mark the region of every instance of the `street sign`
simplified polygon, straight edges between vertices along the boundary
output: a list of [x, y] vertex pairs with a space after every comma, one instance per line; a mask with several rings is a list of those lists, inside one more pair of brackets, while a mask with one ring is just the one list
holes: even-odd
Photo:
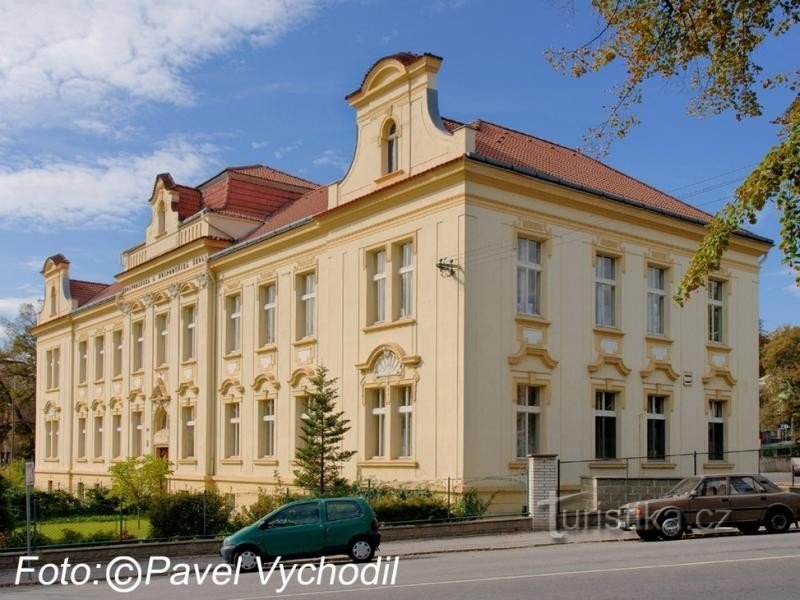
[[25, 463], [25, 482], [26, 486], [30, 486], [34, 485], [35, 477], [34, 466], [34, 462], [30, 461]]

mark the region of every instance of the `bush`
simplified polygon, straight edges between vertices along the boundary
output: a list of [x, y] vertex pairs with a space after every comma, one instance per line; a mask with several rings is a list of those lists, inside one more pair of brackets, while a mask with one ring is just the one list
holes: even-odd
[[71, 516], [84, 513], [84, 508], [78, 498], [62, 490], [57, 490], [50, 492], [35, 490], [32, 494], [31, 500], [34, 506], [35, 514], [36, 518], [42, 520], [54, 517]]
[[[6, 548], [25, 548], [27, 543], [26, 540], [26, 532], [24, 528], [18, 529], [10, 533], [5, 537], [4, 544]], [[52, 539], [38, 531], [31, 531], [31, 544], [33, 548], [51, 545], [54, 543]]]
[[85, 494], [85, 500], [83, 506], [83, 513], [89, 515], [109, 515], [113, 514], [119, 510], [119, 501], [110, 496], [110, 490], [102, 487], [88, 489]]
[[82, 543], [86, 540], [83, 534], [73, 529], [69, 528], [64, 528], [61, 533], [62, 533], [61, 537], [58, 542], [60, 544], [77, 544]]
[[7, 480], [3, 475], [0, 475], [0, 535], [4, 534], [10, 531], [14, 525], [14, 521], [11, 510], [10, 504], [11, 490], [11, 486]]
[[411, 521], [447, 519], [448, 515], [448, 509], [444, 500], [433, 494], [422, 493], [424, 494], [393, 494], [383, 495], [375, 499], [370, 503], [379, 521], [387, 523]]
[[477, 518], [483, 516], [497, 493], [492, 494], [486, 501], [482, 499], [477, 489], [473, 488], [469, 488], [463, 492], [461, 496], [457, 501], [451, 512], [454, 517], [465, 518]]
[[232, 512], [232, 508], [221, 494], [213, 492], [196, 493], [185, 491], [171, 494], [163, 494], [153, 499], [150, 507], [149, 514], [152, 530], [152, 537], [159, 538], [184, 537], [204, 535], [212, 535], [226, 531]]

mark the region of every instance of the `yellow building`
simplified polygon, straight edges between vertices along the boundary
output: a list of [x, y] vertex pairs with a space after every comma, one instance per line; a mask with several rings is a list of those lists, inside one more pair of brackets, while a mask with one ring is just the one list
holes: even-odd
[[575, 485], [581, 475], [625, 475], [625, 457], [647, 457], [628, 465], [628, 475], [684, 476], [687, 464], [668, 455], [698, 451], [702, 470], [755, 469], [756, 455], [731, 451], [758, 447], [757, 352], [759, 262], [771, 242], [745, 232], [735, 235], [721, 268], [682, 310], [669, 300], [702, 236], [709, 215], [571, 149], [482, 120], [464, 124], [439, 117], [436, 81], [440, 57], [405, 53], [378, 60], [347, 100], [356, 113], [357, 141], [352, 163], [342, 180], [323, 186], [260, 165], [227, 169], [195, 188], [176, 184], [168, 174], [157, 175], [151, 199], [152, 219], [141, 244], [122, 253], [123, 270], [110, 285], [71, 280], [67, 258], [54, 255], [44, 263], [45, 303], [38, 322], [37, 485], [71, 489], [106, 483], [108, 467], [120, 458], [155, 453], [174, 462], [173, 489], [210, 486], [245, 497], [279, 478], [290, 483], [308, 379], [315, 366], [324, 363], [339, 380], [340, 404], [352, 424], [345, 446], [358, 452], [345, 469], [345, 476], [434, 485], [482, 482], [485, 488], [512, 490], [528, 454], [547, 451], [567, 460], [592, 460], [562, 466], [562, 480]]

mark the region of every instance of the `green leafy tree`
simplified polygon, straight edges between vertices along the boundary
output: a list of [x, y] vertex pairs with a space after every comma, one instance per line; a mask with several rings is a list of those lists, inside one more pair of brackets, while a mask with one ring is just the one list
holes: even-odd
[[747, 223], [755, 224], [758, 211], [773, 202], [779, 213], [782, 228], [780, 244], [785, 264], [797, 271], [800, 284], [800, 94], [800, 69], [788, 72], [768, 71], [757, 62], [757, 51], [767, 39], [785, 35], [800, 22], [800, 1], [789, 0], [592, 0], [592, 4], [604, 22], [598, 34], [579, 48], [549, 51], [546, 58], [559, 70], [578, 78], [617, 62], [622, 62], [627, 75], [617, 89], [605, 123], [587, 133], [587, 139], [596, 154], [605, 154], [614, 139], [623, 138], [639, 122], [632, 109], [642, 101], [644, 83], [655, 78], [688, 77], [696, 94], [689, 107], [690, 114], [705, 115], [733, 111], [737, 119], [761, 116], [762, 108], [759, 92], [781, 88], [789, 93], [789, 104], [774, 120], [780, 126], [778, 140], [735, 192], [734, 198], [715, 215], [679, 286], [674, 300], [683, 305], [694, 290], [705, 285], [707, 274], [719, 268], [722, 256], [729, 246], [731, 235]]
[[11, 450], [15, 458], [32, 458], [34, 451], [35, 404], [36, 388], [36, 339], [29, 331], [36, 322], [37, 308], [32, 304], [21, 304], [16, 319], [0, 318], [0, 324], [6, 333], [0, 348], [0, 444]]
[[139, 458], [129, 458], [112, 465], [109, 469], [112, 481], [109, 497], [116, 498], [127, 508], [135, 508], [140, 524], [141, 511], [148, 507], [150, 501], [163, 490], [166, 479], [172, 472], [172, 463], [165, 459], [149, 455]]
[[794, 418], [796, 428], [800, 426], [800, 327], [784, 326], [777, 329], [769, 336], [769, 340], [762, 349], [761, 358], [766, 374], [765, 384], [761, 392], [761, 415], [762, 427], [772, 429], [783, 423], [790, 424]]
[[321, 365], [310, 380], [315, 389], [309, 391], [307, 403], [306, 416], [303, 420], [301, 437], [302, 443], [296, 452], [296, 459], [299, 464], [294, 472], [296, 485], [320, 495], [336, 490], [347, 483], [341, 476], [342, 464], [353, 456], [355, 451], [342, 450], [342, 444], [345, 434], [350, 428], [348, 419], [344, 418], [344, 411], [336, 411], [335, 401], [339, 397], [335, 386], [337, 379], [328, 377], [328, 369]]

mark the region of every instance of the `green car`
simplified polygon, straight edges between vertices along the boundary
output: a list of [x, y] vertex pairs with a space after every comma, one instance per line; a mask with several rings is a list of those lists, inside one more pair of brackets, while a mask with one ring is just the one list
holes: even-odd
[[257, 559], [264, 561], [277, 557], [288, 558], [314, 557], [324, 555], [347, 554], [354, 562], [367, 562], [371, 560], [380, 543], [379, 525], [372, 509], [362, 497], [301, 500], [286, 504], [250, 525], [225, 538], [220, 553], [225, 561], [235, 565], [241, 558], [243, 571], [253, 571], [257, 566]]

